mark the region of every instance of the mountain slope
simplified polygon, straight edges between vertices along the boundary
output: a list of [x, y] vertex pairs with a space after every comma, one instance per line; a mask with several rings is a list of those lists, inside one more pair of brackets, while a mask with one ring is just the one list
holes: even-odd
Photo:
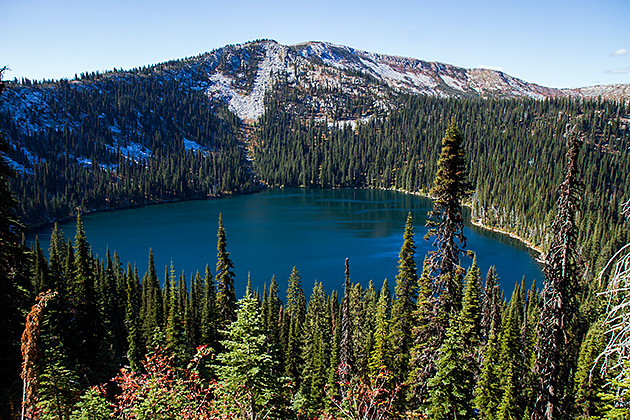
[[[0, 129], [9, 139], [13, 149], [6, 158], [20, 175], [14, 186], [28, 223], [35, 224], [68, 216], [79, 207], [82, 211], [185, 198], [198, 198], [253, 190], [260, 186], [253, 169], [263, 129], [271, 129], [264, 135], [273, 136], [282, 129], [292, 133], [320, 122], [329, 127], [343, 127], [382, 119], [417, 95], [435, 98], [540, 99], [561, 97], [630, 99], [630, 85], [605, 86], [568, 90], [550, 88], [528, 83], [497, 71], [485, 69], [466, 69], [446, 64], [377, 54], [322, 42], [310, 42], [286, 47], [268, 39], [240, 45], [231, 45], [194, 57], [127, 71], [116, 71], [103, 74], [83, 74], [79, 79], [40, 83], [10, 83], [0, 100]], [[618, 136], [604, 124], [627, 127], [627, 112], [621, 111], [613, 120], [600, 121], [596, 133], [605, 149]], [[261, 118], [267, 110], [273, 110], [269, 119]], [[280, 179], [273, 182], [281, 185], [288, 180]]]

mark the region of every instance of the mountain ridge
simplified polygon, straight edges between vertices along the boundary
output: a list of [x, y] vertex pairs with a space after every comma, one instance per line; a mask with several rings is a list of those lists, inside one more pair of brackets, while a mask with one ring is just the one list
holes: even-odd
[[[178, 59], [137, 69], [111, 71], [102, 76], [122, 78], [133, 73], [144, 72], [149, 76], [161, 73], [166, 77], [171, 77], [192, 89], [204, 90], [210, 98], [228, 103], [229, 109], [245, 121], [253, 122], [263, 114], [265, 97], [282, 76], [289, 84], [307, 89], [333, 90], [333, 95], [368, 95], [374, 98], [375, 106], [386, 111], [391, 108], [392, 96], [403, 94], [419, 94], [443, 98], [456, 97], [509, 98], [528, 97], [538, 99], [565, 97], [590, 100], [599, 98], [630, 101], [630, 84], [600, 85], [577, 88], [553, 88], [527, 82], [501, 71], [484, 68], [466, 68], [444, 63], [364, 51], [323, 41], [312, 41], [286, 46], [272, 40], [258, 40], [240, 44], [229, 45], [193, 57]], [[310, 105], [323, 108], [322, 115], [329, 112], [330, 100], [315, 98]], [[68, 81], [78, 87], [85, 82], [83, 78]]]

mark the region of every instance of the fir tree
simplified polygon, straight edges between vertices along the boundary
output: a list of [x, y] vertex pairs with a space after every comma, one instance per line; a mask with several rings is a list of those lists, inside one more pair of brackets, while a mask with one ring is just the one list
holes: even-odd
[[475, 414], [472, 402], [473, 398], [475, 363], [468, 351], [465, 339], [462, 333], [463, 329], [459, 317], [453, 317], [447, 331], [446, 338], [439, 351], [440, 355], [436, 364], [436, 375], [428, 381], [428, 395], [429, 393], [427, 412], [430, 418], [436, 420], [460, 420], [473, 419]]
[[222, 215], [220, 213], [218, 231], [216, 276], [215, 277], [217, 293], [216, 294], [216, 304], [218, 319], [218, 325], [225, 327], [235, 319], [236, 303], [236, 298], [234, 286], [234, 267], [227, 250], [226, 235], [223, 223]]
[[433, 244], [437, 249], [429, 253], [429, 261], [432, 272], [437, 274], [434, 287], [434, 292], [438, 297], [438, 303], [443, 309], [447, 317], [452, 315], [459, 309], [461, 302], [461, 291], [459, 261], [459, 255], [466, 246], [466, 238], [463, 233], [464, 224], [462, 213], [462, 202], [471, 195], [471, 188], [467, 176], [466, 163], [462, 137], [459, 132], [455, 118], [452, 118], [442, 142], [442, 150], [437, 165], [437, 170], [434, 186], [429, 193], [434, 197], [433, 210], [429, 213], [430, 217], [427, 224], [430, 228], [424, 239], [435, 237]]
[[216, 349], [217, 332], [215, 319], [215, 299], [216, 291], [212, 276], [208, 265], [206, 265], [203, 287], [204, 291], [203, 293], [201, 313], [201, 342], [204, 344]]
[[418, 280], [416, 269], [414, 234], [411, 213], [407, 218], [404, 234], [404, 241], [399, 254], [398, 267], [398, 273], [396, 277], [395, 300], [392, 309], [390, 329], [390, 344], [392, 352], [392, 371], [395, 381], [402, 382], [407, 378], [409, 363], [409, 355], [412, 343], [412, 314], [415, 308], [417, 293], [416, 289]]
[[163, 313], [163, 309], [162, 294], [156, 272], [153, 253], [153, 249], [149, 249], [149, 258], [147, 274], [142, 285], [144, 293], [143, 324], [143, 335], [145, 342], [150, 342], [157, 329], [161, 328], [164, 322]]
[[73, 282], [70, 288], [71, 294], [71, 301], [74, 312], [74, 331], [76, 335], [74, 346], [79, 363], [86, 374], [85, 380], [90, 383], [96, 379], [96, 374], [95, 370], [99, 361], [98, 357], [102, 338], [102, 327], [98, 310], [98, 301], [95, 286], [95, 278], [93, 268], [93, 260], [88, 242], [86, 238], [80, 214], [77, 214], [76, 231], [74, 249], [74, 257]]
[[500, 373], [499, 377], [501, 388], [501, 401], [497, 409], [497, 416], [501, 419], [522, 418], [525, 410], [524, 391], [525, 368], [521, 350], [521, 340], [520, 333], [523, 316], [523, 305], [520, 294], [520, 288], [517, 284], [513, 292], [507, 312], [507, 315], [501, 332], [499, 341], [500, 351]]
[[415, 309], [413, 313], [413, 325], [412, 334], [413, 344], [410, 354], [410, 371], [407, 381], [408, 386], [407, 395], [408, 406], [418, 409], [424, 404], [427, 397], [427, 382], [435, 374], [436, 364], [435, 366], [437, 352], [440, 344], [437, 340], [437, 332], [435, 319], [433, 294], [428, 262], [425, 257], [422, 273], [418, 280], [418, 296]]
[[141, 359], [144, 353], [140, 327], [139, 323], [140, 303], [139, 288], [138, 279], [134, 277], [131, 266], [129, 263], [127, 270], [126, 293], [126, 301], [125, 324], [127, 331], [127, 357], [131, 370], [135, 372], [139, 372]]
[[301, 285], [301, 277], [296, 267], [293, 267], [289, 280], [287, 291], [287, 303], [283, 318], [283, 337], [285, 368], [285, 374], [298, 388], [300, 384], [300, 377], [302, 362], [300, 352], [302, 345], [302, 328], [306, 314], [306, 306], [304, 292]]
[[352, 375], [352, 371], [356, 369], [354, 357], [354, 348], [352, 340], [352, 316], [350, 307], [351, 305], [351, 286], [349, 272], [349, 263], [346, 257], [345, 264], [346, 268], [345, 272], [344, 291], [344, 296], [342, 300], [341, 311], [341, 330], [340, 353], [340, 364], [342, 367], [341, 379], [342, 383], [348, 383]]
[[221, 365], [217, 367], [219, 379], [223, 385], [223, 389], [236, 401], [241, 412], [242, 418], [261, 419], [277, 408], [270, 405], [279, 391], [279, 384], [277, 378], [270, 374], [276, 369], [274, 360], [267, 352], [267, 338], [264, 332], [264, 323], [259, 305], [248, 289], [244, 298], [240, 300], [235, 322], [228, 326], [226, 339], [221, 344], [226, 351], [216, 356]]
[[385, 279], [381, 288], [377, 305], [376, 320], [375, 318], [376, 326], [374, 336], [374, 344], [369, 361], [369, 370], [371, 375], [375, 375], [383, 368], [387, 369], [390, 363], [389, 334], [389, 324], [391, 307], [390, 306], [391, 297], [387, 279]]

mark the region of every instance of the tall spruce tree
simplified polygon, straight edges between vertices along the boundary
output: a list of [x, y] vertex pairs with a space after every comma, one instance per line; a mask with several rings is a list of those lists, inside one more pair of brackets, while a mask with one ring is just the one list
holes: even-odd
[[217, 259], [215, 280], [217, 292], [216, 295], [216, 304], [218, 319], [218, 325], [223, 328], [236, 319], [236, 298], [234, 286], [234, 266], [227, 249], [226, 235], [223, 223], [222, 215], [220, 213], [219, 220], [217, 250]]
[[408, 406], [417, 409], [424, 405], [427, 395], [427, 382], [435, 374], [437, 353], [439, 346], [434, 309], [434, 299], [428, 261], [425, 257], [422, 273], [418, 281], [418, 296], [415, 309], [413, 313], [413, 322], [412, 335], [413, 343], [410, 354], [410, 370], [407, 382], [407, 400]]
[[374, 344], [369, 361], [369, 371], [371, 375], [376, 375], [383, 368], [388, 369], [390, 362], [389, 335], [389, 326], [391, 307], [391, 294], [387, 279], [385, 279], [381, 288], [377, 304], [376, 318], [375, 321], [376, 325], [374, 335]]
[[238, 302], [239, 306], [236, 320], [228, 326], [226, 339], [221, 342], [225, 351], [216, 357], [221, 364], [217, 368], [219, 380], [223, 385], [223, 392], [227, 392], [232, 399], [237, 401], [237, 405], [240, 409], [240, 418], [251, 419], [258, 419], [265, 418], [276, 409], [272, 404], [280, 389], [278, 378], [271, 373], [277, 370], [275, 361], [268, 352], [267, 339], [264, 329], [264, 322], [259, 304], [248, 289], [244, 297]]
[[465, 278], [466, 282], [461, 311], [452, 319], [444, 342], [439, 351], [439, 358], [436, 364], [436, 374], [429, 382], [429, 399], [428, 411], [432, 418], [439, 419], [474, 419], [474, 390], [479, 367], [478, 362], [478, 355], [481, 333], [480, 275], [475, 258]]
[[392, 373], [395, 381], [402, 383], [407, 377], [409, 366], [409, 355], [412, 344], [412, 329], [413, 325], [412, 314], [415, 308], [418, 278], [416, 268], [413, 223], [411, 213], [409, 213], [406, 222], [404, 233], [404, 240], [399, 254], [398, 265], [398, 273], [396, 277], [395, 298], [392, 308], [390, 331], [390, 347], [392, 351]]
[[538, 336], [534, 374], [538, 379], [537, 398], [532, 415], [533, 420], [547, 420], [558, 419], [573, 411], [573, 381], [572, 374], [576, 367], [578, 347], [577, 312], [579, 304], [577, 300], [579, 283], [582, 272], [582, 264], [577, 245], [578, 232], [575, 213], [576, 214], [582, 188], [578, 172], [578, 153], [583, 140], [573, 126], [566, 133], [568, 151], [564, 181], [560, 184], [556, 216], [551, 228], [551, 241], [548, 253], [544, 259], [545, 284], [540, 298], [541, 302], [540, 317], [537, 329]]
[[285, 366], [285, 374], [295, 385], [298, 390], [301, 383], [301, 378], [302, 360], [300, 352], [302, 345], [302, 329], [306, 315], [306, 304], [304, 292], [301, 283], [301, 277], [296, 267], [293, 267], [288, 283], [286, 308], [283, 314], [282, 323], [282, 337]]
[[497, 408], [497, 415], [499, 419], [522, 418], [526, 408], [525, 393], [525, 366], [521, 350], [521, 327], [523, 319], [523, 304], [520, 294], [520, 286], [516, 285], [509, 304], [499, 341], [500, 351], [500, 373], [499, 377], [501, 389], [501, 401]]
[[206, 265], [205, 274], [203, 282], [203, 292], [201, 312], [201, 343], [210, 346], [216, 350], [217, 348], [217, 334], [215, 306], [216, 291], [213, 279], [208, 265]]
[[144, 352], [144, 348], [142, 340], [141, 327], [139, 323], [140, 305], [139, 280], [135, 278], [129, 262], [127, 269], [125, 295], [126, 299], [125, 312], [125, 324], [127, 332], [127, 360], [132, 371], [138, 372], [140, 368], [140, 363]]
[[429, 261], [432, 272], [437, 275], [434, 285], [434, 292], [438, 297], [439, 308], [449, 317], [458, 310], [461, 303], [461, 283], [459, 263], [459, 256], [466, 244], [466, 238], [463, 233], [464, 223], [462, 212], [462, 202], [472, 194], [472, 188], [468, 180], [463, 140], [459, 132], [455, 118], [452, 118], [442, 142], [442, 150], [437, 163], [437, 171], [433, 187], [430, 192], [434, 199], [433, 209], [429, 214], [427, 224], [430, 228], [424, 239], [435, 237], [433, 245], [437, 248], [429, 253]]
[[142, 284], [143, 292], [143, 335], [145, 342], [150, 343], [157, 329], [161, 328], [164, 322], [163, 315], [163, 309], [162, 294], [154, 263], [153, 249], [149, 249], [149, 258], [147, 274]]
[[342, 367], [340, 378], [343, 383], [348, 383], [352, 375], [352, 371], [356, 368], [354, 357], [354, 348], [352, 340], [352, 316], [350, 306], [351, 308], [351, 286], [349, 272], [349, 262], [346, 257], [345, 264], [345, 268], [344, 295], [342, 300], [341, 311], [341, 330], [340, 353], [340, 364]]
[[98, 306], [98, 301], [95, 284], [95, 278], [90, 246], [86, 238], [80, 214], [77, 214], [76, 225], [76, 231], [74, 247], [74, 267], [72, 275], [73, 281], [70, 288], [72, 308], [74, 312], [74, 326], [73, 331], [76, 335], [73, 346], [76, 352], [78, 362], [84, 375], [84, 380], [91, 383], [97, 379], [96, 367], [99, 362], [98, 356], [103, 336], [102, 326]]

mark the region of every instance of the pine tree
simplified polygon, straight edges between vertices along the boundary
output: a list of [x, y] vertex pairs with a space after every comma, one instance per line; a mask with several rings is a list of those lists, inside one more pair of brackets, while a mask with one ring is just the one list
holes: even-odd
[[93, 259], [91, 255], [90, 246], [86, 238], [80, 214], [77, 214], [76, 231], [74, 247], [74, 267], [72, 275], [73, 281], [71, 285], [71, 301], [74, 312], [75, 338], [74, 347], [79, 363], [86, 374], [85, 380], [89, 383], [95, 381], [97, 373], [95, 371], [99, 362], [99, 353], [102, 337], [102, 327], [98, 307], [98, 301], [95, 288], [95, 279], [93, 265]]
[[525, 370], [524, 361], [522, 357], [520, 332], [523, 316], [523, 305], [520, 294], [520, 288], [517, 284], [513, 292], [507, 312], [507, 315], [499, 338], [500, 354], [501, 359], [500, 364], [500, 373], [499, 378], [501, 386], [501, 401], [497, 409], [497, 415], [499, 419], [522, 418], [525, 410], [525, 404], [523, 384]]
[[427, 397], [427, 382], [435, 373], [437, 352], [440, 344], [438, 343], [434, 309], [434, 301], [428, 261], [425, 257], [422, 274], [418, 280], [418, 296], [415, 309], [412, 315], [413, 319], [412, 339], [413, 343], [410, 354], [410, 371], [407, 381], [408, 388], [407, 393], [408, 406], [418, 409], [424, 404]]
[[465, 278], [466, 282], [461, 311], [451, 321], [444, 344], [440, 347], [435, 376], [429, 380], [429, 412], [435, 419], [459, 419], [474, 418], [474, 390], [479, 367], [478, 363], [481, 323], [480, 280], [479, 270], [475, 258]]
[[284, 312], [282, 329], [285, 366], [285, 374], [299, 389], [302, 364], [300, 352], [302, 345], [302, 328], [306, 314], [306, 306], [304, 292], [301, 285], [301, 277], [296, 267], [293, 267], [288, 283], [286, 308]]
[[390, 329], [390, 346], [392, 353], [392, 372], [395, 381], [402, 382], [406, 379], [409, 367], [409, 355], [412, 343], [412, 314], [415, 308], [417, 293], [416, 289], [418, 281], [415, 259], [415, 248], [413, 226], [411, 213], [408, 214], [404, 234], [404, 241], [399, 254], [398, 267], [398, 273], [396, 277], [395, 300], [392, 309]]
[[142, 285], [144, 293], [143, 324], [143, 335], [145, 342], [150, 342], [157, 329], [161, 328], [164, 322], [163, 315], [163, 309], [162, 294], [154, 263], [153, 251], [150, 247], [149, 254], [148, 271]]
[[139, 288], [138, 279], [134, 277], [131, 264], [128, 264], [127, 272], [126, 291], [126, 302], [125, 323], [127, 331], [127, 357], [131, 370], [135, 372], [139, 372], [141, 359], [144, 353], [140, 327], [139, 323], [140, 303]]
[[203, 287], [204, 289], [202, 301], [201, 316], [201, 340], [202, 344], [208, 345], [216, 350], [217, 344], [217, 332], [215, 319], [215, 300], [216, 292], [209, 266], [206, 265]]
[[374, 335], [374, 344], [373, 349], [370, 355], [369, 364], [369, 373], [374, 376], [383, 368], [387, 368], [390, 363], [389, 334], [389, 324], [391, 307], [390, 306], [391, 297], [387, 279], [385, 279], [381, 288], [377, 305], [376, 320], [376, 327]]
[[223, 328], [236, 319], [236, 298], [234, 286], [234, 267], [227, 249], [226, 236], [221, 213], [219, 216], [219, 225], [218, 232], [216, 276], [215, 276], [217, 292], [216, 296], [217, 319], [219, 327]]
[[472, 192], [467, 177], [466, 163], [462, 137], [459, 132], [455, 118], [452, 118], [442, 142], [442, 150], [437, 165], [438, 167], [433, 187], [429, 193], [434, 197], [433, 210], [429, 213], [430, 217], [427, 224], [430, 228], [424, 239], [435, 237], [433, 244], [437, 249], [429, 253], [429, 261], [432, 272], [437, 274], [433, 292], [438, 296], [438, 303], [448, 318], [459, 309], [461, 302], [461, 290], [459, 262], [459, 255], [466, 246], [466, 238], [463, 233], [464, 224], [462, 213], [462, 202], [468, 198]]
[[267, 352], [267, 338], [264, 332], [264, 323], [259, 305], [248, 289], [244, 298], [239, 301], [239, 307], [236, 320], [228, 327], [226, 339], [221, 342], [225, 351], [216, 357], [221, 364], [217, 368], [219, 379], [223, 385], [223, 389], [236, 401], [241, 413], [242, 418], [261, 419], [275, 409], [270, 404], [279, 392], [279, 384], [276, 377], [270, 374], [276, 369], [274, 360]]
[[475, 383], [475, 363], [468, 352], [465, 339], [462, 334], [463, 328], [459, 317], [452, 317], [450, 326], [447, 331], [446, 338], [439, 351], [440, 355], [436, 364], [436, 375], [429, 380], [428, 387], [429, 394], [427, 412], [430, 418], [436, 420], [460, 420], [473, 419], [475, 415], [473, 405], [473, 390]]
[[346, 257], [345, 264], [346, 268], [345, 272], [344, 291], [344, 296], [342, 300], [341, 311], [341, 330], [340, 353], [340, 364], [342, 367], [340, 378], [343, 384], [349, 382], [352, 375], [353, 370], [356, 369], [354, 357], [354, 348], [352, 340], [352, 316], [350, 307], [351, 305], [351, 286], [349, 272], [349, 263]]
[[575, 215], [580, 197], [581, 186], [578, 176], [577, 159], [582, 140], [573, 128], [566, 134], [568, 148], [565, 178], [560, 186], [557, 207], [557, 214], [552, 227], [550, 248], [544, 260], [545, 284], [540, 298], [541, 302], [540, 319], [537, 330], [538, 336], [534, 374], [538, 378], [537, 397], [532, 416], [532, 420], [555, 419], [573, 411], [572, 392], [572, 372], [575, 368], [578, 340], [576, 326], [578, 304], [577, 300], [579, 283], [582, 271], [581, 260], [576, 243], [578, 234]]

